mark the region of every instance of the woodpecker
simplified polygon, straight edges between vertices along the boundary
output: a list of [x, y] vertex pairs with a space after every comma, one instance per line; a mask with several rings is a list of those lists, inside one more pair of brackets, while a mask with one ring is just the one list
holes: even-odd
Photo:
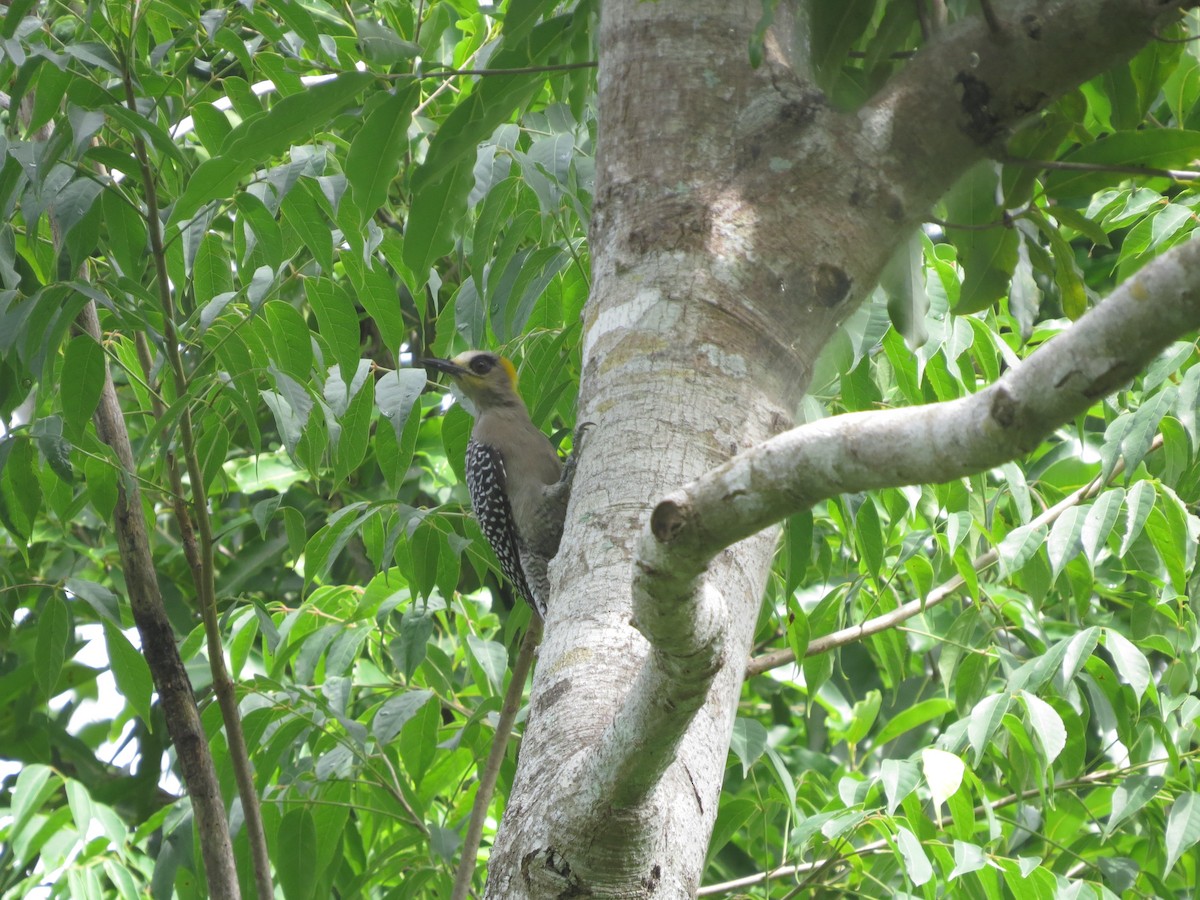
[[510, 360], [486, 351], [467, 351], [451, 359], [420, 359], [422, 365], [447, 374], [474, 407], [475, 422], [466, 452], [465, 475], [476, 518], [496, 556], [505, 577], [543, 620], [546, 614], [549, 589], [547, 566], [559, 548], [576, 462], [588, 424], [577, 430], [574, 452], [564, 466], [550, 440], [532, 423], [525, 405], [517, 391], [517, 373]]

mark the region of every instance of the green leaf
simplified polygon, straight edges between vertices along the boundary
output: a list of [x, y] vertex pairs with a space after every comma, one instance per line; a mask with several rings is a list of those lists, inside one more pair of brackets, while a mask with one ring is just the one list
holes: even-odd
[[970, 714], [967, 731], [971, 747], [974, 751], [973, 764], [978, 766], [991, 743], [992, 737], [1000, 726], [1004, 716], [1007, 712], [1011, 702], [1011, 695], [1007, 693], [999, 693], [984, 697], [974, 708]]
[[[1026, 339], [1031, 335], [1041, 307], [1042, 293], [1035, 280], [1027, 242], [1023, 233], [1018, 232], [1017, 257], [1008, 291], [1009, 299], [1009, 310], [1018, 323], [1021, 335]], [[1068, 315], [1075, 308], [1067, 301], [1075, 299], [1073, 295], [1064, 297], [1064, 304], [1068, 309]], [[1082, 309], [1072, 317], [1077, 318]]]
[[1149, 775], [1142, 773], [1136, 773], [1124, 778], [1113, 794], [1110, 815], [1104, 827], [1105, 841], [1128, 819], [1139, 811], [1158, 794], [1165, 784], [1165, 779], [1159, 775]]
[[402, 617], [399, 639], [392, 647], [398, 668], [403, 672], [406, 678], [411, 677], [424, 660], [427, 654], [428, 645], [434, 630], [434, 616], [424, 609], [409, 608]]
[[416, 368], [409, 368], [386, 372], [377, 379], [375, 385], [375, 400], [381, 414], [390, 422], [399, 441], [416, 399], [425, 388], [427, 380], [425, 370]]
[[448, 254], [453, 247], [452, 234], [464, 215], [467, 195], [473, 182], [472, 167], [473, 160], [465, 160], [436, 180], [428, 178], [415, 183], [404, 238], [403, 261], [419, 280], [424, 283], [435, 260]]
[[302, 179], [299, 189], [290, 191], [283, 200], [280, 209], [283, 219], [297, 234], [312, 254], [323, 273], [330, 273], [333, 268], [333, 241], [334, 237], [325, 214], [308, 189], [307, 179]]
[[540, 17], [552, 11], [557, 4], [551, 0], [509, 0], [506, 12], [503, 19], [503, 35], [506, 45], [511, 45], [525, 37], [532, 29]]
[[998, 547], [999, 559], [1002, 573], [1007, 577], [1020, 570], [1033, 557], [1046, 541], [1047, 529], [1045, 525], [1024, 525], [1010, 531]]
[[1151, 673], [1148, 661], [1142, 652], [1131, 642], [1116, 630], [1105, 627], [1104, 632], [1106, 648], [1112, 657], [1118, 673], [1131, 685], [1137, 698], [1141, 698], [1150, 684]]
[[310, 333], [305, 319], [291, 304], [281, 301], [270, 301], [264, 308], [264, 314], [269, 325], [274, 349], [274, 358], [280, 369], [301, 383], [306, 383], [311, 375], [313, 364]]
[[473, 658], [483, 671], [491, 690], [497, 692], [502, 689], [504, 676], [508, 667], [508, 660], [506, 648], [502, 644], [472, 635], [468, 635], [467, 643]]
[[325, 278], [312, 278], [305, 281], [306, 296], [317, 320], [320, 333], [329, 346], [344, 378], [350, 377], [357, 369], [360, 349], [360, 321], [352, 299], [340, 284]]
[[101, 521], [111, 522], [118, 497], [118, 475], [114, 465], [106, 459], [89, 456], [84, 459], [83, 468], [88, 499]]
[[426, 703], [418, 711], [402, 728], [399, 741], [400, 756], [408, 773], [415, 785], [420, 786], [422, 781], [438, 751], [438, 730], [442, 721], [442, 709], [438, 703]]
[[1122, 557], [1126, 555], [1141, 532], [1148, 517], [1155, 504], [1156, 494], [1153, 483], [1146, 481], [1138, 481], [1131, 487], [1125, 500], [1126, 518], [1121, 546], [1118, 555]]
[[315, 896], [318, 852], [318, 837], [311, 812], [307, 805], [298, 805], [289, 809], [282, 817], [274, 844], [274, 865], [276, 876], [287, 900], [310, 900]]
[[742, 832], [748, 820], [759, 811], [759, 804], [749, 798], [734, 798], [721, 801], [708, 848], [708, 856], [710, 860], [736, 835]]
[[445, 549], [446, 541], [444, 537], [437, 529], [427, 522], [421, 522], [413, 531], [410, 538], [412, 560], [411, 583], [415, 593], [420, 596], [428, 598], [432, 594], [436, 584], [439, 557]]
[[177, 226], [193, 217], [202, 206], [216, 199], [231, 196], [240, 181], [257, 166], [317, 130], [325, 127], [339, 113], [349, 106], [375, 78], [369, 72], [342, 72], [331, 80], [312, 86], [308, 90], [281, 99], [266, 113], [244, 121], [229, 133], [219, 154], [201, 164], [192, 175], [170, 215], [169, 225]]
[[[1107, 234], [1097, 222], [1081, 213], [1073, 207], [1059, 204], [1048, 208], [1046, 212], [1057, 220], [1061, 225], [1079, 232], [1096, 244], [1103, 247], [1110, 247], [1110, 242]], [[1064, 239], [1064, 245], [1069, 246]]]
[[62, 370], [62, 384], [69, 387], [62, 392], [63, 414], [64, 423], [68, 436], [78, 444], [97, 406], [104, 383], [105, 362], [103, 349], [88, 335], [82, 334], [73, 338], [67, 345]]
[[230, 435], [228, 429], [219, 421], [205, 421], [206, 417], [201, 420], [200, 434], [196, 442], [196, 451], [200, 465], [202, 482], [200, 492], [206, 492], [225, 462], [230, 447]]
[[922, 771], [926, 781], [930, 788], [930, 796], [940, 821], [940, 807], [959, 790], [965, 770], [965, 766], [961, 758], [954, 754], [935, 748], [926, 748], [921, 751]]
[[882, 694], [877, 690], [870, 690], [863, 699], [856, 702], [851, 711], [851, 718], [845, 730], [844, 738], [847, 743], [853, 746], [861, 742], [867, 735], [877, 719], [882, 702]]
[[1146, 520], [1146, 532], [1167, 570], [1172, 585], [1181, 595], [1187, 591], [1189, 555], [1194, 555], [1195, 545], [1190, 535], [1189, 514], [1173, 491], [1164, 484], [1158, 484], [1159, 501]]
[[32, 536], [34, 523], [42, 502], [42, 493], [35, 469], [36, 453], [32, 441], [8, 438], [0, 440], [0, 520], [15, 537], [25, 543]]
[[106, 620], [103, 624], [110, 665], [118, 689], [136, 714], [146, 723], [152, 723], [151, 699], [154, 688], [149, 668], [144, 657], [115, 625]]
[[742, 765], [743, 778], [747, 775], [754, 764], [762, 755], [767, 746], [767, 731], [758, 720], [739, 717], [735, 720], [730, 748], [730, 752], [739, 759]]
[[914, 234], [906, 243], [899, 246], [885, 267], [880, 277], [880, 286], [888, 298], [887, 306], [890, 319], [897, 330], [904, 338], [908, 348], [915, 349], [924, 345], [929, 336], [925, 321], [930, 307], [924, 279], [924, 249], [921, 235]]
[[69, 578], [64, 585], [67, 591], [74, 596], [85, 601], [101, 618], [105, 623], [120, 627], [120, 606], [116, 594], [104, 585], [95, 582], [77, 578]]
[[872, 498], [868, 495], [858, 509], [855, 516], [855, 539], [868, 573], [873, 577], [878, 577], [883, 561], [884, 549], [883, 534], [878, 511]]
[[391, 183], [396, 177], [400, 161], [408, 146], [408, 132], [412, 110], [418, 95], [415, 81], [400, 88], [375, 107], [350, 145], [344, 168], [354, 202], [360, 214], [360, 221], [364, 222], [385, 204]]
[[954, 311], [959, 315], [982, 311], [1008, 293], [1010, 280], [1018, 258], [1018, 233], [1003, 225], [1003, 212], [996, 203], [996, 193], [999, 177], [994, 164], [986, 161], [973, 166], [954, 186], [946, 197], [947, 235], [955, 245], [965, 276]]
[[915, 885], [920, 886], [929, 881], [933, 876], [933, 869], [918, 838], [904, 826], [897, 826], [896, 831], [897, 844], [905, 863], [905, 869], [909, 878]]
[[1082, 550], [1082, 533], [1087, 512], [1076, 505], [1064, 511], [1051, 528], [1046, 546], [1051, 564], [1053, 578], [1057, 578], [1066, 564]]
[[12, 817], [12, 837], [22, 844], [22, 838], [29, 839], [27, 830], [32, 825], [41, 825], [35, 817], [52, 795], [61, 788], [62, 779], [50, 766], [34, 763], [22, 766], [18, 771], [10, 809]]
[[493, 248], [500, 229], [510, 222], [517, 206], [517, 193], [523, 182], [519, 176], [511, 176], [493, 186], [487, 193], [480, 208], [473, 232], [470, 259], [471, 270], [478, 284], [485, 277], [487, 269], [493, 258]]
[[1098, 497], [1087, 511], [1080, 536], [1083, 550], [1091, 565], [1095, 565], [1119, 516], [1121, 506], [1125, 499], [1125, 491], [1118, 487], [1106, 491]]
[[[346, 412], [341, 418], [342, 431], [335, 455], [334, 466], [334, 478], [336, 483], [341, 483], [362, 465], [368, 448], [373, 410], [373, 398], [371, 392], [361, 388], [351, 402]], [[361, 365], [368, 368], [371, 362], [364, 360]]]
[[218, 154], [221, 146], [227, 138], [232, 128], [228, 115], [211, 103], [204, 102], [193, 105], [191, 110], [195, 131], [210, 156]]
[[372, 722], [372, 733], [380, 744], [389, 744], [411, 718], [434, 696], [432, 691], [423, 689], [409, 690], [388, 699], [377, 711]]
[[1068, 683], [1074, 679], [1083, 667], [1098, 643], [1100, 635], [1100, 628], [1090, 627], [1072, 636], [1069, 640], [1061, 662], [1061, 676], [1064, 683]]
[[[493, 74], [481, 81], [473, 92], [455, 106], [431, 141], [424, 162], [414, 177], [414, 187], [425, 186], [447, 179], [448, 173], [465, 165], [469, 174], [474, 164], [478, 145], [489, 137], [497, 127], [509, 121], [514, 111], [526, 105], [544, 83], [544, 74], [536, 72], [523, 72], [510, 75]], [[571, 20], [569, 16], [560, 16], [532, 28], [527, 41], [504, 41], [502, 47], [489, 58], [488, 67], [493, 70], [530, 68], [546, 62], [550, 54], [560, 47]], [[419, 277], [425, 277], [423, 272], [416, 270]]]
[[217, 234], [210, 232], [204, 235], [192, 267], [193, 277], [193, 288], [197, 306], [204, 306], [219, 294], [234, 292], [231, 264], [224, 243]]
[[238, 255], [243, 265], [248, 265], [252, 258], [251, 254], [257, 249], [261, 252], [261, 257], [253, 257], [264, 262], [267, 267], [274, 269], [283, 264], [284, 257], [282, 232], [274, 215], [254, 190], [266, 192], [262, 185], [252, 185], [251, 190], [240, 192], [235, 196], [235, 205], [239, 214], [235, 221], [235, 247], [239, 248]]
[[865, 33], [876, 8], [875, 0], [846, 0], [846, 2], [814, 4], [811, 11], [810, 42], [813, 67], [821, 87], [828, 91], [836, 87], [850, 50]]
[[1023, 691], [1019, 695], [1026, 708], [1030, 728], [1036, 734], [1044, 752], [1047, 765], [1052, 765], [1061, 753], [1067, 742], [1067, 734], [1061, 718], [1053, 707], [1033, 694]]
[[322, 580], [349, 540], [358, 530], [367, 517], [377, 514], [377, 510], [366, 508], [367, 503], [359, 501], [343, 507], [331, 515], [327, 524], [317, 531], [305, 546], [306, 574], [309, 580]]
[[982, 848], [977, 845], [955, 839], [954, 844], [954, 857], [955, 865], [949, 876], [951, 881], [963, 875], [983, 869], [987, 864], [987, 857]]
[[58, 593], [52, 593], [40, 613], [38, 624], [34, 673], [45, 699], [54, 697], [66, 657], [66, 651], [71, 632], [71, 617], [65, 602]]
[[359, 626], [350, 628], [343, 627], [333, 640], [326, 655], [325, 679], [342, 676], [349, 670], [358, 656], [362, 646], [371, 635], [371, 628]]
[[873, 739], [876, 746], [880, 746], [921, 725], [941, 717], [954, 710], [954, 704], [951, 700], [943, 698], [931, 698], [901, 710], [886, 722]]
[[787, 628], [788, 645], [797, 661], [804, 660], [810, 640], [810, 633], [808, 617], [793, 595], [789, 594], [787, 600], [788, 615]]
[[887, 800], [887, 815], [893, 815], [897, 807], [916, 787], [920, 781], [920, 771], [916, 762], [912, 760], [903, 760], [887, 759], [882, 762], [880, 769], [880, 778]]
[[359, 42], [366, 60], [380, 66], [390, 66], [410, 60], [421, 55], [421, 47], [413, 42], [403, 40], [391, 29], [364, 18], [356, 18], [355, 23]]
[[1200, 793], [1188, 792], [1180, 795], [1172, 805], [1168, 815], [1165, 839], [1167, 854], [1165, 871], [1170, 872], [1178, 861], [1181, 855], [1200, 841]]

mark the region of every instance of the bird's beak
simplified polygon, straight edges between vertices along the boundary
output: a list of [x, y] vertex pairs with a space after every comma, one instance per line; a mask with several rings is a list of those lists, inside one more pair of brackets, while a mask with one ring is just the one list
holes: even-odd
[[464, 367], [458, 365], [450, 360], [435, 358], [424, 358], [415, 360], [416, 364], [457, 377], [468, 375], [470, 371]]

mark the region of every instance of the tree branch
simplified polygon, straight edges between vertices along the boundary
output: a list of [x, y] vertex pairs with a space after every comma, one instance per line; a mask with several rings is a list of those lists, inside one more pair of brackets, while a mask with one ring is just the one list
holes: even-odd
[[1089, 0], [1053, 4], [1030, 0], [1003, 8], [1001, 22], [974, 17], [947, 30], [942, 38], [925, 47], [859, 112], [864, 136], [875, 137], [869, 152], [888, 154], [875, 159], [914, 186], [924, 174], [938, 173], [932, 192], [939, 196], [964, 168], [990, 151], [996, 141], [1065, 92], [1137, 52], [1162, 27], [1195, 2], [1146, 3], [1141, 0]]
[[676, 758], [678, 746], [697, 711], [704, 705], [711, 684], [723, 664], [724, 631], [728, 613], [723, 597], [709, 585], [699, 592], [697, 583], [672, 583], [670, 597], [655, 597], [635, 588], [634, 624], [650, 642], [651, 650], [626, 699], [585, 761], [581, 782], [585, 789], [581, 808], [589, 817], [598, 805], [624, 810], [641, 802], [659, 783], [666, 770]]
[[516, 718], [521, 708], [526, 683], [542, 633], [541, 617], [532, 616], [511, 671], [509, 687], [505, 695], [496, 727], [494, 739], [482, 771], [461, 853], [451, 896], [452, 900], [465, 900], [469, 892], [476, 865], [484, 824]]
[[[754, 321], [776, 340], [748, 363], [757, 384], [777, 383], [781, 401], [806, 387], [807, 369], [836, 327], [867, 297], [896, 249], [927, 216], [930, 208], [972, 164], [1003, 152], [1003, 143], [1015, 129], [1077, 85], [1133, 55], [1190, 2], [1146, 3], [1141, 0], [1085, 0], [1055, 4], [1027, 0], [995, 9], [1004, 28], [998, 34], [978, 15], [942, 31], [861, 108], [850, 112], [836, 110], [799, 72], [771, 57], [768, 79], [753, 83], [738, 116], [737, 172], [714, 185], [702, 229], [709, 249], [726, 263], [722, 275], [753, 308]], [[793, 237], [816, 218], [823, 226], [801, 247]]]
[[[241, 722], [234, 685], [226, 667], [216, 607], [214, 538], [207, 506], [206, 486], [200, 464], [190, 407], [184, 404], [180, 414], [179, 430], [184, 460], [191, 486], [191, 517], [182, 498], [179, 472], [173, 454], [167, 454], [185, 555], [192, 574], [205, 633], [214, 693], [220, 709], [249, 843], [256, 890], [260, 900], [270, 900], [274, 895], [269, 856], [258, 795]], [[157, 288], [163, 313], [163, 344], [177, 397], [187, 397], [188, 381], [175, 328], [175, 308], [168, 274], [155, 177], [143, 137], [134, 132], [132, 142], [144, 185], [147, 209], [146, 219]], [[128, 108], [137, 110], [130, 66], [126, 63], [123, 68], [123, 82]]]
[[[234, 900], [241, 896], [221, 791], [188, 676], [178, 652], [172, 628], [163, 605], [145, 523], [140, 491], [135, 478], [123, 477], [118, 480], [118, 498], [114, 513], [114, 528], [132, 611], [141, 639], [142, 650], [163, 705], [164, 714], [193, 808], [208, 887], [213, 897]], [[123, 476], [136, 470], [132, 448], [112, 378], [106, 365], [100, 399], [94, 416], [98, 437], [113, 449]], [[79, 316], [78, 325], [100, 345], [103, 340], [94, 302], [89, 301]]]
[[[897, 626], [911, 618], [950, 599], [966, 582], [962, 576], [956, 574], [921, 598], [910, 601], [888, 612], [859, 623], [813, 639], [806, 648], [805, 657], [816, 656], [861, 640]], [[1030, 527], [1048, 526], [1056, 521], [1069, 509], [1096, 496], [1125, 470], [1125, 462], [1120, 458], [1106, 476], [1103, 472], [1087, 484], [1073, 492], [1029, 522]], [[748, 678], [796, 661], [796, 655], [791, 648], [783, 648], [752, 659], [745, 669]], [[973, 560], [970, 567], [978, 573], [999, 561], [999, 552], [993, 547]], [[1147, 451], [1147, 455], [1161, 448], [1164, 442], [1161, 435], [1156, 435]]]
[[653, 512], [635, 569], [634, 596], [644, 595], [668, 609], [687, 610], [680, 589], [696, 582], [718, 552], [791, 514], [837, 494], [920, 483], [940, 483], [983, 471], [1032, 450], [1051, 432], [1127, 382], [1177, 336], [1200, 325], [1200, 242], [1188, 242], [1169, 251], [1123, 284], [1106, 300], [991, 386], [969, 397], [920, 407], [842, 415], [791, 430], [733, 459], [663, 500]]

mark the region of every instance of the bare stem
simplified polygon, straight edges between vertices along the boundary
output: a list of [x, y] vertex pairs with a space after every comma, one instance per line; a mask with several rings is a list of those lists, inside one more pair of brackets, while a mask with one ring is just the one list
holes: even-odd
[[482, 772], [455, 877], [451, 900], [465, 900], [471, 885], [484, 825], [515, 720], [522, 704], [527, 676], [530, 671], [542, 630], [540, 620], [535, 616], [531, 620], [513, 666], [509, 686], [504, 698], [492, 745]]
[[[806, 658], [822, 654], [897, 626], [920, 613], [950, 599], [965, 583], [961, 575], [956, 575], [932, 590], [926, 597], [906, 603], [892, 611], [820, 637], [810, 642], [805, 653]], [[1050, 525], [1069, 509], [1095, 496], [1124, 471], [1124, 460], [1119, 460], [1107, 478], [1097, 477], [1033, 519], [1029, 524], [1034, 527]], [[752, 659], [745, 670], [748, 678], [796, 661], [792, 649], [782, 649]], [[1000, 557], [994, 547], [972, 560], [972, 568], [978, 572], [996, 563]], [[1157, 434], [1148, 452], [1153, 452], [1163, 445], [1163, 437]]]
[[[274, 896], [269, 857], [258, 798], [241, 724], [234, 684], [226, 668], [216, 605], [215, 586], [214, 542], [202, 470], [199, 461], [190, 406], [185, 404], [180, 414], [179, 437], [191, 488], [191, 515], [182, 501], [175, 504], [180, 530], [197, 593], [197, 602], [204, 627], [213, 686], [225, 728], [231, 760], [245, 821], [259, 900], [271, 900]], [[176, 396], [185, 397], [189, 387], [175, 326], [175, 309], [168, 275], [156, 183], [144, 140], [135, 131], [132, 141], [145, 189], [148, 228], [156, 285], [163, 311], [163, 342]], [[136, 113], [136, 102], [130, 69], [127, 63], [122, 69], [127, 106]], [[172, 465], [172, 486], [178, 497], [182, 488], [177, 467]]]

